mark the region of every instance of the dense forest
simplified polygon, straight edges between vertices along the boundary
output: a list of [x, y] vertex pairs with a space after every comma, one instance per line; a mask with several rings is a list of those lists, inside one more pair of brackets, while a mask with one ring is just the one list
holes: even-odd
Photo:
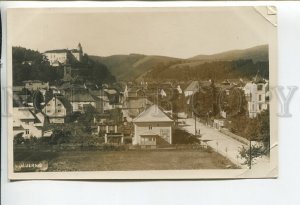
[[158, 65], [150, 71], [144, 76], [144, 79], [149, 80], [155, 80], [153, 79], [162, 80], [174, 80], [178, 81], [197, 80], [204, 80], [213, 79], [217, 81], [221, 81], [226, 79], [241, 78], [248, 78], [250, 79], [257, 74], [258, 71], [264, 78], [269, 78], [269, 66], [267, 61], [263, 62], [258, 62], [254, 63], [253, 60], [236, 60], [232, 61], [218, 61], [208, 62], [197, 64], [176, 64], [166, 65], [164, 64]]
[[[21, 83], [26, 80], [40, 80], [46, 82], [50, 82], [50, 84], [55, 84], [60, 82], [63, 77], [63, 67], [54, 67], [50, 66], [49, 61], [40, 52], [28, 49], [21, 47], [13, 47], [12, 51], [13, 65], [13, 84], [17, 85]], [[98, 62], [95, 62], [92, 60], [85, 54], [82, 62], [72, 62], [71, 67], [78, 70], [78, 74], [79, 76], [77, 81], [78, 83], [89, 82], [99, 84], [106, 82], [114, 82], [115, 80], [114, 76], [112, 76], [106, 66]]]

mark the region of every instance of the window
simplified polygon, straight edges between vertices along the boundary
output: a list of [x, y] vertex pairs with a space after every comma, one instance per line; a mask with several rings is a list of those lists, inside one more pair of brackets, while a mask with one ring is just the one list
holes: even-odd
[[114, 133], [114, 126], [109, 126], [109, 131], [110, 133]]
[[161, 129], [160, 131], [160, 135], [164, 137], [168, 137], [170, 133], [169, 130], [170, 129]]
[[152, 130], [152, 125], [149, 125], [149, 130]]
[[25, 134], [29, 134], [29, 129], [26, 129], [25, 132]]
[[60, 108], [58, 111], [57, 109], [57, 112], [61, 112]]
[[259, 101], [263, 100], [262, 99], [262, 96], [260, 94], [259, 96]]
[[260, 103], [259, 105], [259, 110], [263, 109], [262, 108], [262, 105]]
[[58, 102], [57, 106], [61, 106], [60, 102], [59, 104]]
[[257, 85], [257, 90], [260, 91], [263, 89], [263, 85]]

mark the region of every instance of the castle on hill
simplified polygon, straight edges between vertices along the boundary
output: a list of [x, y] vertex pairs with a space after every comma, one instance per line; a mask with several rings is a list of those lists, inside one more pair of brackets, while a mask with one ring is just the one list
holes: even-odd
[[81, 62], [82, 60], [83, 54], [83, 50], [81, 44], [79, 43], [77, 47], [77, 49], [70, 49], [72, 50], [66, 49], [47, 50], [44, 54], [49, 61], [51, 66], [57, 67], [58, 66], [67, 64], [70, 62]]

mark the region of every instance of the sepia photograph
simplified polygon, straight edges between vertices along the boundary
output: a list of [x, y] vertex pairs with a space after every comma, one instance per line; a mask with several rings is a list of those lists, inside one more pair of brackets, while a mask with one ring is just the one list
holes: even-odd
[[7, 27], [8, 85], [11, 89], [8, 98], [8, 145], [9, 179], [193, 179], [210, 178], [262, 178], [277, 177], [277, 123], [275, 118], [276, 100], [272, 98], [272, 89], [277, 83], [277, 36], [276, 7], [261, 7], [213, 7], [83, 8], [13, 8], [7, 10]]

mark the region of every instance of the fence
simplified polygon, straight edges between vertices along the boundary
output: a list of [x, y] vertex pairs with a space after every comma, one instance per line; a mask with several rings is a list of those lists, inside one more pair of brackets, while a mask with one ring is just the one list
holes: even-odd
[[242, 143], [246, 145], [250, 145], [250, 144], [249, 140], [248, 140], [237, 135], [224, 128], [221, 128], [220, 131], [222, 133]]
[[[34, 145], [14, 145], [14, 150], [17, 151], [40, 151], [49, 152], [70, 151], [118, 151], [139, 150], [150, 150], [150, 148], [136, 145], [126, 145], [104, 144], [87, 145], [77, 144], [71, 144], [49, 145], [42, 145], [36, 144]], [[154, 150], [205, 150], [210, 149], [207, 145], [193, 144], [176, 144], [171, 145], [155, 145]], [[152, 148], [151, 146], [151, 150], [153, 150], [153, 146]]]

